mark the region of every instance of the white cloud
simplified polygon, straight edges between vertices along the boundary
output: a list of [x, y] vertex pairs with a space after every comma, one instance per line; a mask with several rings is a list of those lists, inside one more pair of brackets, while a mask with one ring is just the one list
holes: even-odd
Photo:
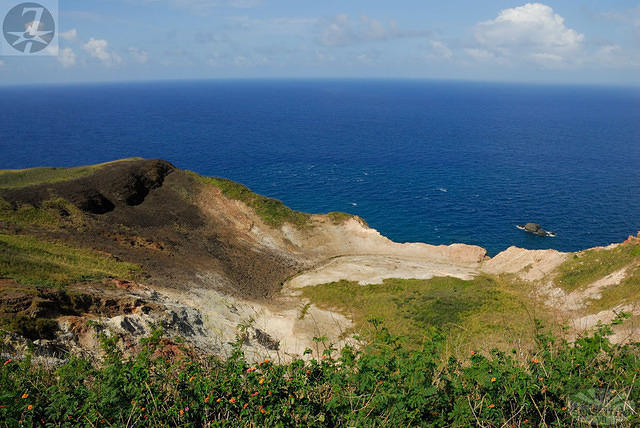
[[238, 9], [246, 9], [258, 7], [263, 3], [263, 0], [125, 0], [128, 1], [133, 1], [143, 3], [167, 3], [172, 7], [178, 9], [188, 10], [194, 13], [201, 14], [205, 13], [206, 14], [213, 12], [214, 10], [226, 7]]
[[67, 41], [72, 41], [76, 39], [77, 35], [77, 31], [75, 28], [64, 32], [62, 32], [59, 34], [60, 38], [61, 38]]
[[325, 46], [342, 46], [364, 42], [380, 41], [400, 38], [417, 37], [426, 37], [432, 33], [429, 31], [407, 31], [399, 30], [396, 22], [392, 20], [387, 23], [383, 23], [377, 20], [364, 15], [358, 20], [353, 20], [346, 14], [339, 14], [331, 19], [322, 23], [319, 39], [319, 43]]
[[483, 49], [467, 52], [472, 56], [476, 56], [482, 51], [489, 52], [497, 57], [516, 59], [522, 59], [547, 66], [556, 66], [578, 61], [585, 36], [566, 26], [562, 17], [554, 12], [552, 8], [540, 3], [528, 3], [522, 6], [502, 10], [495, 19], [479, 23], [475, 28], [475, 38]]
[[468, 48], [463, 50], [470, 56], [477, 61], [485, 61], [490, 60], [495, 58], [495, 55], [491, 52], [487, 50], [483, 49], [472, 48]]
[[83, 45], [83, 49], [89, 53], [93, 57], [101, 61], [104, 65], [109, 66], [116, 64], [120, 64], [122, 60], [116, 53], [109, 50], [107, 41], [102, 39], [97, 39], [91, 38], [87, 43]]
[[76, 63], [76, 55], [71, 48], [64, 48], [59, 53], [57, 58], [59, 62], [64, 68], [68, 68], [73, 67]]
[[430, 40], [429, 42], [433, 51], [427, 56], [431, 58], [450, 60], [453, 57], [453, 53], [442, 41], [434, 40]]
[[130, 47], [129, 46], [128, 51], [130, 55], [133, 59], [136, 62], [140, 64], [144, 64], [148, 61], [149, 57], [149, 55], [147, 51], [141, 50], [136, 47]]
[[601, 66], [608, 68], [625, 68], [630, 67], [634, 68], [640, 66], [640, 54], [625, 52], [619, 45], [607, 44], [596, 50], [592, 57], [592, 61]]
[[267, 65], [270, 61], [270, 58], [262, 55], [238, 55], [233, 58], [233, 62], [235, 66], [245, 68], [261, 66]]

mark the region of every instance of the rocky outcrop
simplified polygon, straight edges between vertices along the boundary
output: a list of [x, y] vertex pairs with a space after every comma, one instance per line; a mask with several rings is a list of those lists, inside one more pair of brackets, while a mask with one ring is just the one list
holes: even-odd
[[555, 236], [555, 233], [548, 231], [544, 230], [539, 224], [535, 223], [527, 223], [524, 225], [518, 225], [517, 227], [520, 229], [532, 234], [543, 237], [551, 236], [551, 237]]
[[567, 254], [554, 250], [528, 250], [512, 246], [490, 259], [484, 262], [481, 269], [484, 272], [491, 274], [499, 274], [503, 273], [516, 274], [522, 279], [530, 281], [540, 280], [549, 274], [563, 262], [567, 259]]

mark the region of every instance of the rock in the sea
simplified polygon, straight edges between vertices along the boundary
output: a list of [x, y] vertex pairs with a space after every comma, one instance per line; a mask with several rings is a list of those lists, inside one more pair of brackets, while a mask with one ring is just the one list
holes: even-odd
[[524, 225], [518, 225], [518, 229], [519, 228], [527, 232], [540, 236], [555, 236], [555, 233], [544, 230], [539, 224], [535, 223], [527, 223]]

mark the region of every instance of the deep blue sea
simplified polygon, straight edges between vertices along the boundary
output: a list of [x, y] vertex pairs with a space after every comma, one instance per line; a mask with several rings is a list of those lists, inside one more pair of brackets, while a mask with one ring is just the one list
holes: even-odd
[[[312, 81], [211, 81], [7, 87], [0, 88], [0, 165], [1, 169], [40, 166], [75, 166], [134, 156], [166, 159], [178, 166], [204, 174], [227, 177], [244, 183], [259, 193], [278, 198], [293, 208], [310, 212], [346, 211], [363, 217], [370, 225], [396, 241], [421, 241], [436, 244], [459, 242], [481, 245], [493, 254], [510, 246], [574, 250], [621, 241], [640, 230], [640, 89], [418, 81], [360, 81], [320, 80]], [[556, 238], [538, 238], [516, 229], [515, 224], [533, 221], [558, 234]]]

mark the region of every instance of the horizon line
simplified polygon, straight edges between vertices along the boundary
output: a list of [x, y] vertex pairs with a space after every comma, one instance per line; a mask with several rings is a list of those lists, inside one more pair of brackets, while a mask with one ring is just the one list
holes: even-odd
[[351, 76], [339, 77], [292, 77], [282, 76], [280, 77], [221, 77], [199, 78], [182, 78], [148, 79], [77, 81], [61, 82], [33, 82], [0, 84], [0, 89], [27, 87], [37, 87], [50, 86], [55, 87], [100, 85], [133, 84], [208, 82], [229, 82], [274, 81], [285, 82], [289, 81], [310, 82], [331, 81], [410, 82], [457, 83], [478, 84], [536, 86], [565, 87], [595, 87], [624, 89], [622, 88], [640, 89], [640, 82], [615, 83], [611, 82], [564, 82], [517, 80], [496, 80], [420, 77], [355, 77]]

